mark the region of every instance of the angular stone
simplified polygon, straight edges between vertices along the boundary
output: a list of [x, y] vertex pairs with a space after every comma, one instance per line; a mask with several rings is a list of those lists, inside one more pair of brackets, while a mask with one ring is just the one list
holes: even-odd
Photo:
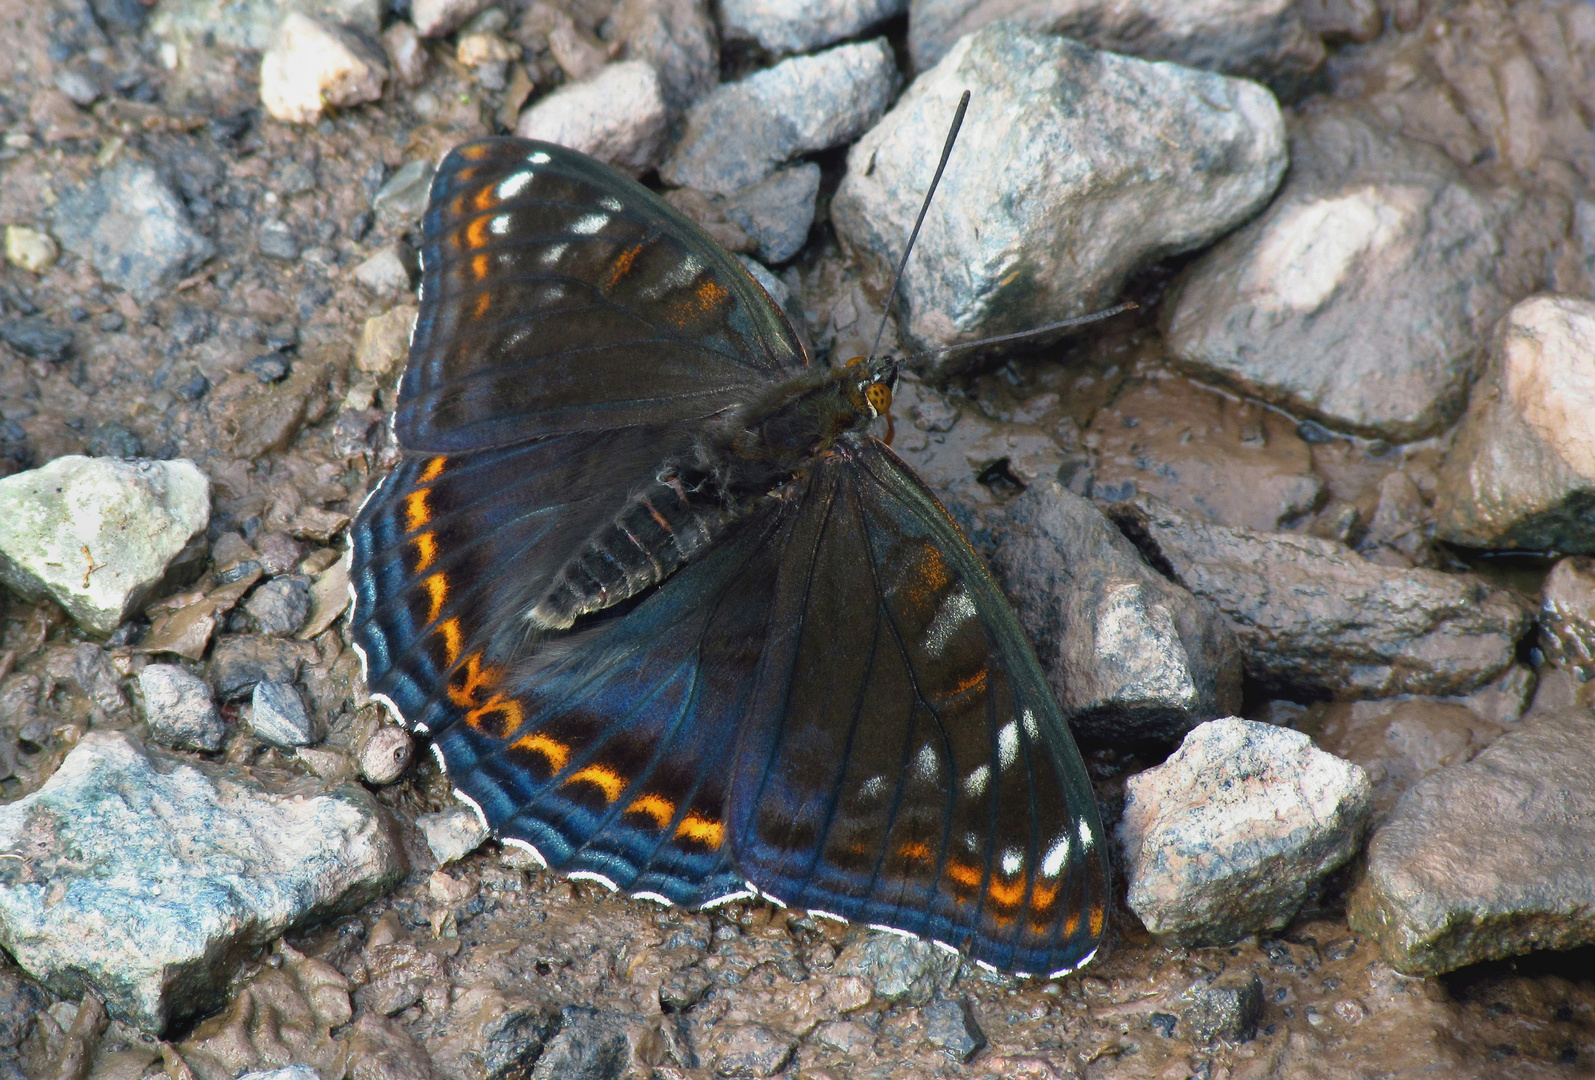
[[1195, 992], [1193, 1001], [1182, 1011], [1180, 1019], [1189, 1037], [1199, 1043], [1206, 1044], [1219, 1040], [1231, 1044], [1250, 1040], [1255, 1037], [1263, 1009], [1263, 989], [1260, 977], [1255, 974], [1243, 977], [1226, 976]]
[[958, 1062], [967, 1062], [986, 1045], [987, 1040], [965, 1000], [944, 998], [933, 1002], [921, 1009], [921, 1017], [926, 1040], [943, 1050], [949, 1057]]
[[722, 0], [719, 12], [727, 40], [754, 41], [771, 53], [804, 53], [853, 37], [886, 20], [897, 16], [909, 9], [907, 0], [750, 0]]
[[360, 263], [353, 269], [352, 274], [356, 281], [378, 297], [407, 293], [412, 288], [409, 268], [401, 255], [397, 244], [389, 244], [379, 249]]
[[255, 684], [252, 694], [251, 726], [257, 736], [268, 743], [285, 748], [309, 746], [317, 742], [314, 721], [298, 692], [292, 684], [262, 680]]
[[1595, 302], [1566, 296], [1536, 296], [1515, 305], [1498, 330], [1485, 372], [1477, 384], [1442, 472], [1436, 500], [1438, 537], [1453, 543], [1481, 548], [1521, 548], [1595, 554], [1595, 396]]
[[462, 25], [486, 5], [489, 0], [412, 0], [410, 7], [412, 21], [421, 37], [437, 37], [446, 34]]
[[780, 169], [764, 180], [738, 192], [726, 200], [723, 210], [726, 218], [744, 230], [757, 246], [759, 257], [767, 263], [782, 263], [796, 255], [807, 240], [813, 221], [820, 180], [820, 168], [812, 162]]
[[275, 636], [289, 636], [301, 628], [310, 612], [310, 579], [304, 575], [282, 575], [261, 585], [245, 602], [244, 609], [254, 620], [259, 633]]
[[475, 850], [490, 837], [489, 831], [481, 815], [471, 807], [460, 805], [439, 812], [419, 815], [415, 821], [439, 865], [445, 865], [459, 860]]
[[1540, 646], [1548, 662], [1572, 672], [1581, 681], [1588, 682], [1595, 678], [1595, 558], [1576, 556], [1559, 560], [1545, 580], [1540, 618]]
[[844, 45], [819, 54], [789, 59], [734, 83], [722, 85], [687, 111], [685, 134], [660, 169], [660, 177], [670, 184], [727, 196], [764, 179], [793, 157], [850, 142], [881, 118], [900, 82], [890, 47], [883, 38], [864, 43]]
[[260, 70], [261, 100], [270, 116], [286, 122], [306, 124], [317, 122], [326, 107], [340, 108], [378, 100], [388, 76], [385, 52], [372, 38], [344, 26], [291, 11], [283, 20], [278, 41], [263, 57]]
[[7, 259], [15, 266], [33, 273], [41, 273], [53, 265], [58, 255], [58, 249], [54, 240], [47, 233], [18, 225], [8, 225], [5, 229], [5, 251]]
[[168, 759], [146, 750], [124, 732], [90, 731], [40, 790], [0, 809], [0, 849], [24, 854], [23, 860], [0, 860], [0, 941], [24, 968], [59, 994], [76, 997], [92, 989], [115, 1017], [156, 1035], [172, 1020], [218, 1005], [238, 961], [296, 924], [356, 909], [397, 883], [404, 873], [403, 857], [386, 818], [370, 795], [353, 784], [321, 795], [277, 795], [260, 788], [246, 773]]
[[714, 1050], [715, 1071], [722, 1076], [737, 1077], [772, 1077], [786, 1067], [799, 1041], [795, 1036], [762, 1024], [740, 1024], [717, 1033]]
[[414, 305], [401, 304], [381, 315], [371, 317], [364, 323], [355, 353], [355, 365], [358, 370], [381, 376], [389, 373], [405, 357], [418, 311]]
[[286, 13], [297, 12], [331, 23], [348, 25], [367, 35], [377, 35], [386, 9], [382, 0], [164, 0], [155, 10], [150, 21], [150, 30], [155, 37], [182, 47], [208, 41], [226, 48], [265, 52], [277, 42], [281, 24]]
[[1589, 855], [1595, 848], [1595, 776], [1589, 768], [1589, 748], [1595, 737], [1595, 713], [1584, 707], [1530, 713], [1519, 726], [1469, 762], [1437, 772], [1412, 788], [1369, 841], [1367, 873], [1351, 897], [1348, 915], [1353, 928], [1376, 939], [1390, 965], [1410, 975], [1432, 975], [1483, 961], [1544, 949], [1569, 949], [1595, 942], [1595, 867]]
[[413, 741], [408, 733], [397, 724], [381, 724], [358, 748], [358, 767], [362, 778], [373, 785], [383, 786], [394, 782], [402, 775], [410, 762], [413, 752]]
[[871, 930], [842, 948], [832, 969], [835, 976], [863, 978], [872, 987], [875, 996], [889, 1002], [923, 1006], [950, 986], [959, 971], [960, 957], [930, 942], [883, 931]]
[[176, 664], [149, 664], [138, 674], [151, 738], [164, 745], [180, 749], [214, 752], [220, 747], [226, 728], [212, 699], [210, 687], [201, 679]]
[[260, 224], [257, 230], [257, 247], [261, 254], [287, 261], [296, 260], [300, 254], [297, 241], [288, 225], [277, 218], [268, 218]]
[[126, 290], [143, 304], [215, 253], [214, 244], [191, 227], [185, 206], [150, 166], [124, 158], [81, 188], [63, 197], [53, 210], [53, 232], [66, 249], [90, 261], [103, 280]]
[[636, 1019], [624, 1013], [567, 1005], [561, 1011], [559, 1032], [550, 1039], [531, 1073], [531, 1080], [619, 1080], [626, 1073], [631, 1055], [631, 1030]]
[[1125, 850], [1129, 905], [1151, 932], [1185, 945], [1226, 945], [1251, 934], [1285, 926], [1321, 878], [1357, 853], [1371, 801], [1371, 787], [1363, 769], [1318, 750], [1303, 733], [1231, 717], [1209, 722], [1193, 730], [1165, 763], [1128, 779], [1120, 835]]
[[72, 353], [75, 335], [71, 329], [56, 326], [45, 317], [32, 317], [0, 323], [0, 339], [19, 353], [30, 358], [59, 362], [68, 358]]
[[[1286, 165], [1284, 129], [1277, 102], [1261, 85], [1168, 64], [1152, 64], [998, 23], [961, 40], [936, 67], [919, 77], [889, 114], [848, 152], [848, 171], [829, 209], [835, 229], [883, 292], [895, 271], [935, 168], [958, 99], [966, 88], [974, 92], [968, 116], [903, 279], [898, 324], [909, 349], [926, 354], [952, 343], [1035, 328], [1113, 303], [1131, 272], [1153, 261], [1202, 246], [1257, 212], [1278, 185]], [[923, 359], [924, 372], [939, 377], [976, 364], [976, 349]]]
[[1455, 166], [1433, 146], [1390, 135], [1363, 119], [1328, 109], [1306, 114], [1291, 135], [1290, 178], [1265, 213], [1188, 266], [1163, 309], [1170, 352], [1179, 360], [1242, 391], [1346, 431], [1403, 443], [1434, 434], [1461, 414], [1481, 349], [1507, 302], [1494, 272], [1501, 250], [1496, 212], [1485, 198], [1462, 182]]
[[678, 115], [713, 89], [719, 78], [719, 38], [708, 0], [621, 0], [611, 17], [614, 39], [622, 45], [621, 59], [645, 60], [657, 71], [664, 100], [672, 116]]
[[1229, 528], [1191, 521], [1151, 499], [1110, 507], [1109, 515], [1152, 562], [1197, 596], [1210, 600], [1230, 619], [1241, 645], [1247, 674], [1266, 692], [1328, 693], [1351, 698], [1375, 698], [1407, 693], [1445, 696], [1471, 693], [1507, 669], [1515, 659], [1516, 643], [1528, 627], [1529, 614], [1515, 595], [1471, 575], [1381, 566], [1365, 560], [1340, 544], [1307, 536]]
[[294, 683], [304, 663], [315, 663], [317, 654], [313, 645], [282, 639], [252, 635], [226, 635], [218, 641], [211, 657], [211, 680], [219, 700], [232, 701], [251, 694], [258, 682]]
[[1019, 0], [910, 0], [909, 48], [917, 71], [936, 64], [960, 38], [999, 18], [1033, 32], [1062, 35], [1101, 49], [1151, 60], [1168, 60], [1187, 66], [1289, 86], [1317, 68], [1325, 58], [1324, 44], [1304, 25], [1294, 0]]
[[210, 480], [189, 460], [154, 461], [66, 456], [37, 469], [0, 479], [0, 579], [28, 598], [53, 598], [80, 625], [94, 634], [108, 635], [148, 600], [176, 566], [185, 566], [201, 556], [210, 512]]
[[1033, 486], [1007, 506], [1007, 531], [1001, 535], [994, 562], [1074, 732], [1093, 737], [1115, 739], [1175, 739], [1204, 721], [1234, 713], [1241, 705], [1242, 655], [1226, 619], [1210, 602], [1197, 598], [1148, 567], [1133, 545], [1090, 503], [1053, 482]]
[[642, 59], [607, 64], [589, 78], [563, 86], [523, 111], [516, 125], [517, 136], [543, 140], [575, 149], [637, 175], [653, 165], [666, 131], [667, 109], [659, 77], [652, 65]]
[[425, 159], [417, 159], [409, 162], [399, 168], [385, 181], [372, 198], [372, 210], [381, 219], [397, 226], [411, 225], [418, 221], [426, 206], [436, 163]]

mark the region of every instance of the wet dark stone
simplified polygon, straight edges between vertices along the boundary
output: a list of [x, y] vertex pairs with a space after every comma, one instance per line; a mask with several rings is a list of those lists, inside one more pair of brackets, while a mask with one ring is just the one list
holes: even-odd
[[96, 428], [90, 436], [88, 443], [88, 454], [97, 457], [134, 458], [142, 456], [144, 451], [142, 441], [137, 434], [118, 424], [105, 424]]
[[1197, 992], [1192, 1003], [1181, 1013], [1181, 1020], [1189, 1036], [1195, 1041], [1204, 1043], [1219, 1040], [1227, 1042], [1244, 1042], [1255, 1037], [1262, 1010], [1262, 983], [1257, 975], [1239, 977], [1221, 977], [1205, 989]]
[[521, 1080], [528, 1076], [550, 1040], [560, 1028], [561, 1016], [546, 1006], [534, 1006], [506, 1012], [481, 1033], [481, 1062], [488, 1080]]
[[[49, 995], [20, 971], [0, 960], [0, 1062], [12, 1057], [32, 1026], [36, 1015], [50, 1003]], [[10, 1078], [0, 1065], [0, 1077]]]
[[246, 368], [257, 376], [260, 382], [269, 384], [282, 381], [289, 373], [290, 367], [287, 359], [278, 353], [266, 353], [248, 362]]
[[299, 254], [298, 243], [288, 225], [279, 219], [271, 218], [262, 222], [257, 233], [257, 241], [260, 252], [271, 257], [289, 261], [296, 259]]
[[297, 643], [268, 637], [243, 635], [225, 637], [217, 642], [212, 657], [211, 680], [219, 700], [233, 700], [250, 693], [258, 682], [293, 683], [305, 659]]
[[108, 311], [101, 315], [97, 322], [97, 326], [100, 331], [108, 333], [117, 332], [123, 329], [125, 325], [125, 318], [117, 311]]
[[623, 1014], [582, 1007], [569, 1006], [561, 1009], [560, 1030], [548, 1043], [531, 1076], [538, 1080], [617, 1080], [625, 1073], [629, 1058], [629, 1044], [626, 1029], [632, 1018]]
[[307, 576], [295, 574], [277, 577], [259, 586], [245, 604], [245, 609], [254, 620], [261, 633], [281, 637], [294, 633], [303, 625], [309, 614], [311, 599], [310, 580]]
[[1175, 1015], [1164, 1012], [1153, 1012], [1149, 1018], [1149, 1023], [1152, 1029], [1164, 1038], [1173, 1038], [1178, 1019]]
[[0, 339], [17, 351], [32, 358], [59, 362], [68, 358], [72, 351], [74, 336], [72, 330], [55, 326], [46, 319], [34, 317], [0, 323]]
[[940, 999], [924, 1007], [921, 1011], [926, 1039], [943, 1050], [948, 1056], [960, 1062], [968, 1062], [987, 1042], [986, 1037], [973, 1016], [966, 1001], [959, 999]]
[[196, 372], [176, 384], [175, 391], [179, 397], [187, 401], [195, 401], [204, 396], [210, 388], [210, 382], [203, 374]]

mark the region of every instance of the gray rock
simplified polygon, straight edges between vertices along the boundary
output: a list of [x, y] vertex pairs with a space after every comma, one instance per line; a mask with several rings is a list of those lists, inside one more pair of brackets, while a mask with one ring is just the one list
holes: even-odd
[[999, 18], [1033, 32], [1063, 35], [1105, 50], [1152, 60], [1166, 60], [1201, 69], [1253, 78], [1275, 85], [1292, 85], [1317, 68], [1326, 56], [1322, 42], [1303, 23], [1293, 0], [910, 0], [909, 48], [917, 71], [937, 63], [960, 38]]
[[191, 227], [184, 205], [150, 166], [125, 158], [59, 201], [53, 210], [53, 232], [64, 248], [90, 261], [104, 281], [128, 291], [142, 304], [214, 254], [214, 244]]
[[1471, 401], [1443, 467], [1436, 501], [1438, 537], [1454, 543], [1482, 548], [1521, 548], [1595, 554], [1595, 377], [1595, 302], [1566, 296], [1536, 296], [1517, 304], [1498, 328], [1484, 375], [1473, 389]]
[[413, 754], [413, 741], [408, 733], [397, 724], [380, 724], [360, 746], [357, 758], [361, 778], [374, 785], [383, 786], [394, 782], [405, 772]]
[[1284, 927], [1322, 877], [1356, 854], [1370, 806], [1371, 788], [1363, 769], [1317, 749], [1303, 733], [1230, 717], [1198, 726], [1165, 763], [1128, 779], [1120, 835], [1125, 850], [1128, 904], [1151, 932], [1185, 945], [1225, 945], [1259, 931]]
[[790, 1061], [798, 1043], [797, 1036], [762, 1024], [753, 1023], [730, 1026], [716, 1033], [713, 1049], [715, 1072], [720, 1075], [734, 1077], [769, 1077], [781, 1072]]
[[139, 674], [139, 685], [142, 692], [151, 738], [164, 745], [180, 749], [213, 752], [220, 748], [226, 729], [212, 698], [209, 686], [201, 679], [176, 664], [149, 664]]
[[412, 286], [410, 270], [400, 252], [398, 244], [389, 244], [381, 248], [353, 268], [352, 277], [377, 297], [386, 297], [409, 292]]
[[235, 1080], [321, 1080], [320, 1074], [313, 1068], [307, 1065], [290, 1065], [279, 1068], [241, 1073]]
[[899, 78], [890, 46], [883, 38], [865, 43], [845, 45], [815, 55], [791, 58], [733, 84], [722, 85], [687, 111], [685, 135], [659, 170], [665, 182], [725, 196], [763, 180], [791, 158], [850, 142], [878, 121], [898, 88]]
[[671, 116], [676, 116], [715, 88], [719, 78], [719, 38], [707, 0], [621, 0], [611, 17], [614, 39], [622, 45], [621, 58], [648, 62], [658, 74], [661, 92]]
[[820, 179], [820, 168], [812, 162], [780, 169], [764, 180], [732, 195], [723, 205], [726, 218], [741, 227], [757, 245], [759, 257], [767, 263], [782, 263], [796, 255], [807, 240], [813, 221]]
[[311, 580], [307, 575], [292, 574], [274, 578], [259, 586], [245, 603], [245, 609], [254, 619], [260, 633], [279, 637], [292, 635], [302, 627], [309, 615], [311, 607]]
[[265, 52], [274, 45], [285, 14], [296, 12], [350, 26], [368, 35], [377, 35], [385, 8], [382, 0], [162, 0], [150, 19], [150, 31], [156, 38], [182, 46], [208, 40], [226, 48]]
[[920, 1009], [925, 1039], [940, 1048], [953, 1060], [966, 1063], [986, 1045], [987, 1039], [974, 1017], [966, 1000], [941, 998]]
[[266, 218], [257, 228], [257, 245], [260, 252], [271, 257], [289, 261], [297, 259], [299, 255], [299, 249], [297, 241], [288, 225], [279, 218]]
[[303, 664], [316, 661], [316, 652], [313, 646], [289, 640], [253, 635], [228, 635], [219, 639], [211, 656], [211, 680], [218, 700], [231, 701], [251, 694], [256, 684], [263, 681], [290, 684], [296, 680]]
[[1483, 343], [1507, 304], [1493, 269], [1501, 252], [1496, 211], [1488, 201], [1462, 182], [1455, 167], [1438, 148], [1387, 134], [1363, 119], [1324, 109], [1305, 115], [1291, 137], [1291, 176], [1268, 211], [1189, 266], [1163, 309], [1170, 352], [1182, 362], [1251, 394], [1342, 430], [1402, 442], [1433, 435], [1461, 413]]
[[372, 210], [381, 219], [396, 226], [414, 224], [425, 210], [435, 169], [434, 163], [426, 160], [413, 160], [398, 169], [382, 185], [372, 199]]
[[[48, 994], [9, 963], [0, 964], [0, 1062], [12, 1061], [21, 1062], [20, 1046], [34, 1026], [37, 1015], [52, 1003]], [[0, 1067], [0, 1076], [8, 1080], [25, 1080], [20, 1067], [8, 1074]]]
[[1247, 675], [1268, 692], [1332, 693], [1342, 697], [1373, 698], [1402, 694], [1465, 695], [1492, 680], [1513, 663], [1517, 642], [1528, 628], [1529, 614], [1514, 595], [1471, 575], [1380, 566], [1331, 541], [1293, 534], [1234, 529], [1191, 521], [1151, 499], [1110, 507], [1109, 515], [1153, 563], [1193, 593], [1214, 603], [1231, 621], [1241, 645]]
[[551, 142], [584, 152], [632, 174], [640, 174], [654, 164], [667, 128], [667, 107], [658, 73], [646, 60], [631, 60], [605, 65], [589, 78], [565, 85], [522, 111], [515, 130], [518, 136]]
[[1241, 706], [1242, 659], [1228, 620], [1209, 602], [1199, 599], [1155, 572], [1094, 505], [1053, 482], [1034, 485], [1007, 507], [1008, 532], [1001, 535], [994, 562], [1073, 730], [1098, 738], [1178, 738], [1203, 721], [1235, 713]]
[[58, 994], [75, 998], [92, 989], [116, 1018], [156, 1035], [173, 1019], [219, 1005], [238, 962], [298, 923], [355, 910], [397, 883], [406, 870], [390, 825], [369, 793], [352, 784], [321, 795], [269, 793], [242, 771], [178, 761], [147, 751], [125, 733], [94, 730], [85, 735], [41, 789], [0, 809], [0, 849], [24, 856], [0, 861], [0, 941], [21, 966]]
[[268, 743], [285, 748], [309, 746], [317, 741], [314, 722], [298, 692], [292, 684], [262, 680], [255, 684], [252, 695], [251, 727], [257, 736]]
[[458, 805], [439, 812], [417, 815], [416, 824], [421, 831], [433, 856], [440, 865], [446, 865], [462, 858], [474, 851], [489, 838], [489, 831], [481, 815], [471, 807]]
[[421, 37], [435, 37], [444, 35], [462, 25], [488, 4], [488, 0], [411, 0], [411, 19]]
[[727, 40], [755, 41], [767, 51], [780, 54], [808, 52], [857, 35], [877, 24], [901, 14], [908, 9], [908, 0], [739, 0], [722, 0], [720, 7], [722, 25]]
[[143, 455], [143, 444], [137, 434], [118, 424], [106, 424], [96, 427], [90, 436], [88, 443], [89, 456], [94, 457], [137, 458]]
[[[906, 346], [923, 354], [960, 341], [1024, 331], [1111, 304], [1132, 272], [1155, 260], [1204, 245], [1256, 212], [1278, 185], [1286, 165], [1284, 126], [1275, 99], [1261, 85], [1168, 64], [1152, 64], [998, 23], [960, 41], [937, 66], [917, 79], [890, 113], [848, 152], [848, 171], [829, 209], [833, 226], [883, 292], [892, 277], [931, 179], [956, 103], [965, 88], [974, 92], [966, 123], [903, 279], [898, 324]], [[926, 372], [939, 377], [975, 364], [974, 349], [923, 360]]]
[[43, 317], [30, 317], [0, 323], [0, 339], [16, 351], [30, 358], [59, 362], [68, 358], [72, 352], [75, 336], [70, 328], [58, 327]]
[[57, 71], [54, 80], [55, 86], [79, 107], [88, 108], [102, 95], [100, 85], [90, 73], [79, 68], [62, 68]]
[[1595, 713], [1584, 707], [1529, 714], [1521, 724], [1471, 761], [1432, 775], [1411, 789], [1369, 841], [1367, 873], [1351, 897], [1348, 914], [1352, 928], [1377, 940], [1389, 964], [1408, 975], [1433, 975], [1478, 962], [1543, 949], [1568, 949], [1595, 942], [1595, 867], [1589, 855], [1595, 848], [1595, 776], [1589, 768], [1589, 748], [1595, 736]]
[[188, 460], [155, 461], [65, 456], [39, 468], [0, 479], [0, 579], [26, 597], [55, 599], [80, 626], [95, 634], [108, 635], [152, 597], [165, 580], [204, 555], [204, 535], [210, 512], [210, 480]]
[[550, 1039], [531, 1073], [532, 1080], [619, 1080], [625, 1073], [630, 1057], [630, 1041], [628, 1030], [635, 1018], [618, 1012], [573, 1006], [561, 1008], [560, 1031]]
[[1260, 977], [1253, 974], [1248, 976], [1225, 976], [1193, 993], [1191, 1003], [1182, 1011], [1180, 1019], [1192, 1041], [1204, 1044], [1220, 1041], [1233, 1044], [1254, 1039], [1263, 1009], [1263, 989]]
[[891, 932], [870, 930], [846, 945], [839, 954], [831, 970], [835, 976], [857, 976], [868, 981], [877, 997], [889, 1002], [924, 1005], [949, 988], [957, 974], [961, 960], [959, 956], [933, 943]]
[[1540, 646], [1548, 661], [1573, 673], [1581, 682], [1595, 680], [1595, 558], [1575, 556], [1559, 560], [1544, 582], [1540, 617]]

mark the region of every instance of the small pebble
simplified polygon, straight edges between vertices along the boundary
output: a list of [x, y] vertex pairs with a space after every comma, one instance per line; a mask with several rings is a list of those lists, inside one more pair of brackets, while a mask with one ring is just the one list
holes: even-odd
[[264, 741], [285, 748], [311, 745], [316, 741], [312, 719], [297, 691], [291, 684], [263, 681], [256, 683], [253, 693], [251, 725], [256, 735]]
[[279, 382], [289, 374], [289, 362], [279, 353], [269, 353], [256, 357], [247, 364], [246, 368], [257, 376], [260, 382], [269, 384]]
[[447, 865], [469, 854], [489, 838], [489, 831], [479, 814], [472, 808], [461, 805], [436, 813], [419, 815], [416, 820], [432, 853], [441, 865]]
[[41, 273], [55, 263], [59, 253], [56, 243], [47, 233], [18, 225], [8, 225], [5, 230], [5, 241], [6, 257], [13, 265], [33, 273]]
[[363, 779], [375, 785], [381, 786], [394, 782], [403, 774], [411, 759], [413, 751], [413, 740], [400, 726], [393, 724], [383, 724], [375, 730], [360, 749], [358, 759], [360, 773]]
[[146, 716], [153, 740], [174, 748], [212, 752], [218, 749], [225, 734], [225, 726], [212, 698], [210, 687], [201, 679], [176, 664], [150, 664], [140, 672], [138, 682], [144, 698]]

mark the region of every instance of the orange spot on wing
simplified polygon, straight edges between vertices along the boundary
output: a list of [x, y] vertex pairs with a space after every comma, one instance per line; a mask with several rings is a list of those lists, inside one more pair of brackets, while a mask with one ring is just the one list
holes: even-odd
[[594, 764], [583, 768], [565, 781], [566, 786], [580, 782], [592, 784], [603, 792], [606, 802], [612, 802], [617, 799], [626, 786], [626, 780], [613, 770], [603, 765]]
[[486, 254], [479, 254], [473, 257], [469, 265], [475, 281], [479, 282], [486, 278], [489, 271], [490, 259]]
[[1091, 933], [1095, 936], [1102, 934], [1105, 924], [1105, 908], [1098, 904], [1093, 904], [1090, 909], [1089, 923]]
[[472, 312], [472, 318], [480, 318], [485, 315], [491, 304], [491, 294], [487, 292], [483, 292], [478, 297], [474, 305]]
[[439, 572], [430, 575], [422, 580], [423, 587], [428, 593], [430, 600], [430, 607], [426, 622], [431, 623], [437, 619], [448, 596], [448, 584], [446, 574]]
[[906, 862], [931, 862], [933, 858], [930, 848], [922, 842], [910, 842], [899, 846], [899, 854]]
[[429, 460], [425, 468], [418, 479], [418, 483], [428, 483], [434, 480], [443, 473], [447, 460], [446, 456], [438, 456]]
[[698, 285], [690, 299], [683, 299], [676, 304], [674, 321], [677, 326], [684, 326], [691, 321], [702, 318], [729, 298], [730, 292], [713, 280], [706, 279]]
[[426, 570], [435, 560], [438, 551], [438, 547], [435, 536], [432, 532], [425, 532], [411, 539], [411, 544], [416, 553], [416, 562], [413, 568], [415, 572], [419, 573]]
[[571, 749], [569, 745], [557, 741], [543, 734], [532, 734], [521, 738], [512, 744], [512, 749], [537, 753], [546, 759], [549, 764], [551, 773], [557, 774], [568, 764]]
[[630, 271], [638, 254], [642, 251], [644, 244], [638, 243], [620, 254], [615, 261], [612, 273], [604, 286], [606, 290], [611, 289]]
[[[460, 156], [467, 160], [476, 161], [483, 160], [488, 154], [488, 145], [478, 143], [468, 145], [460, 149]], [[461, 169], [460, 176], [466, 176], [475, 170]]]
[[952, 860], [947, 864], [946, 873], [957, 883], [970, 888], [978, 886], [984, 875], [982, 868]]
[[445, 664], [452, 665], [457, 661], [462, 649], [463, 637], [457, 617], [452, 617], [439, 625], [436, 631], [443, 639], [445, 651]]
[[448, 685], [447, 694], [451, 702], [463, 708], [478, 706], [480, 692], [489, 688], [498, 680], [502, 670], [495, 666], [482, 664], [481, 652], [472, 652], [463, 665], [451, 674]]
[[644, 814], [652, 818], [660, 829], [666, 827], [674, 814], [675, 806], [672, 802], [659, 795], [652, 793], [645, 793], [630, 804], [625, 812]]
[[695, 811], [688, 814], [678, 826], [675, 835], [701, 843], [713, 849], [717, 849], [721, 846], [724, 836], [724, 825], [718, 820], [706, 817]]
[[431, 490], [424, 488], [410, 493], [403, 498], [406, 516], [407, 532], [414, 532], [430, 522], [431, 518], [431, 511], [428, 505]]
[[1023, 878], [1012, 884], [1006, 883], [995, 877], [988, 883], [987, 892], [988, 897], [999, 906], [1006, 908], [1013, 908], [1019, 905], [1024, 896], [1026, 883]]
[[988, 669], [982, 668], [956, 683], [950, 692], [952, 696], [961, 695], [972, 692], [984, 692], [988, 681]]
[[484, 212], [494, 207], [497, 203], [497, 197], [493, 186], [489, 185], [479, 190], [471, 201], [471, 208], [477, 212]]
[[494, 738], [504, 738], [520, 726], [525, 714], [519, 701], [496, 692], [487, 703], [467, 713], [464, 718], [469, 726]]
[[467, 227], [465, 231], [465, 241], [468, 248], [473, 249], [485, 247], [489, 241], [488, 230], [491, 219], [485, 216], [474, 219]]

